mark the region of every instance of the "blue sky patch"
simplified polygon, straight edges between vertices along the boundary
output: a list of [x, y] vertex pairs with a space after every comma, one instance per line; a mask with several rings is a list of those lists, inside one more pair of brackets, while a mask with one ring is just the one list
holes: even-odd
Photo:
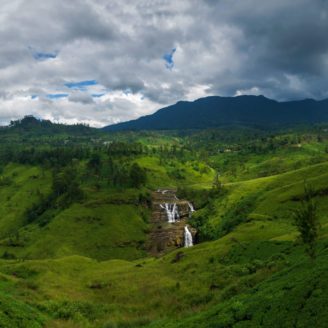
[[128, 95], [132, 93], [132, 92], [131, 88], [127, 88], [123, 90], [123, 93], [126, 95]]
[[43, 61], [51, 59], [55, 59], [57, 57], [57, 53], [53, 53], [39, 52], [34, 52], [33, 55], [34, 59], [39, 61]]
[[174, 66], [173, 56], [176, 51], [176, 48], [173, 48], [171, 51], [171, 52], [164, 54], [163, 58], [165, 61], [165, 66], [166, 68], [171, 70]]
[[98, 84], [99, 83], [95, 80], [84, 80], [86, 81], [72, 82], [68, 82], [64, 84], [67, 87], [71, 89], [83, 91], [85, 91], [88, 86], [93, 86]]
[[45, 96], [49, 99], [53, 99], [54, 100], [62, 98], [68, 97], [68, 94], [66, 93], [60, 93], [56, 94], [48, 94]]

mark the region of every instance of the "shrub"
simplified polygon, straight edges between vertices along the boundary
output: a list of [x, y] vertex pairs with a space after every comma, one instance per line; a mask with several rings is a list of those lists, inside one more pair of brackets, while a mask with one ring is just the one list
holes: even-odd
[[62, 301], [60, 302], [48, 302], [45, 306], [45, 310], [51, 314], [54, 318], [58, 319], [69, 320], [69, 319], [76, 320], [85, 320], [93, 321], [98, 318], [105, 313], [104, 307], [99, 304], [81, 301]]
[[140, 167], [137, 163], [135, 163], [131, 166], [129, 175], [131, 187], [138, 188], [145, 184], [147, 179], [146, 173], [144, 169]]
[[5, 251], [2, 256], [3, 259], [8, 259], [6, 260], [12, 259], [16, 259], [16, 256], [13, 254], [6, 251]]
[[1, 177], [0, 180], [0, 186], [8, 186], [12, 184], [13, 182], [11, 178], [9, 177]]
[[315, 195], [313, 188], [304, 184], [304, 196], [300, 208], [293, 211], [293, 215], [295, 224], [300, 234], [300, 237], [303, 243], [306, 247], [306, 252], [312, 260], [316, 257], [316, 243], [318, 236], [318, 231], [320, 225], [317, 212], [317, 205], [314, 199]]
[[246, 197], [238, 202], [230, 211], [226, 212], [222, 219], [218, 232], [219, 236], [223, 236], [234, 230], [235, 227], [244, 222], [248, 221], [248, 216], [254, 208], [255, 201], [257, 197], [257, 193]]

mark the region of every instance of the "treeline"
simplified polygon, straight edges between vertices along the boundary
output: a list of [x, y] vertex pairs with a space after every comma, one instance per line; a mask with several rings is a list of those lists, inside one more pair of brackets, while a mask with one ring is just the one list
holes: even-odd
[[135, 143], [115, 142], [109, 142], [106, 148], [106, 151], [109, 156], [134, 156], [138, 155], [147, 154], [149, 153], [149, 148], [146, 146], [144, 146], [140, 143]]
[[87, 163], [85, 174], [86, 178], [93, 179], [97, 182], [102, 181], [111, 186], [116, 187], [125, 187], [138, 188], [142, 186], [146, 183], [147, 178], [145, 169], [141, 168], [138, 164], [134, 162], [128, 161], [124, 158], [114, 158], [111, 156], [101, 156], [101, 154], [95, 151], [90, 157]]
[[146, 171], [136, 163], [124, 163], [121, 161], [114, 161], [110, 158], [103, 161], [99, 154], [94, 153], [87, 162], [85, 166], [78, 162], [71, 163], [64, 167], [57, 167], [52, 170], [52, 180], [51, 191], [46, 196], [40, 193], [38, 201], [31, 206], [25, 213], [26, 222], [31, 223], [37, 221], [40, 226], [48, 224], [58, 211], [69, 207], [71, 204], [85, 200], [86, 194], [83, 187], [93, 187], [97, 189], [108, 186], [122, 188], [141, 188], [147, 181]]
[[20, 146], [14, 147], [7, 146], [0, 149], [0, 161], [3, 165], [11, 162], [20, 164], [29, 165], [40, 165], [50, 167], [66, 166], [69, 163], [74, 159], [81, 160], [86, 159], [90, 156], [91, 152], [90, 148], [77, 146], [73, 147], [50, 147], [46, 148], [40, 147], [24, 147]]
[[[163, 160], [170, 158], [175, 158], [184, 159], [188, 153], [190, 155], [191, 151], [187, 147], [174, 145], [154, 147], [148, 147], [138, 143], [113, 142], [108, 144], [99, 146], [74, 145], [62, 146], [43, 145], [39, 146], [14, 145], [3, 145], [0, 149], [0, 164], [6, 164], [11, 162], [26, 165], [39, 165], [52, 168], [65, 166], [75, 160], [97, 161], [96, 157], [100, 158], [105, 156], [112, 159], [133, 158], [140, 156], [150, 156], [157, 155]], [[97, 162], [93, 165], [97, 166]]]
[[238, 146], [235, 148], [243, 153], [255, 153], [259, 154], [268, 152], [272, 152], [281, 148], [290, 146], [291, 147], [297, 147], [302, 145], [302, 143], [319, 142], [324, 142], [325, 139], [328, 140], [328, 138], [324, 138], [323, 136], [317, 135], [311, 135], [307, 134], [305, 135], [291, 134], [286, 135], [273, 135], [256, 139], [244, 144]]
[[113, 143], [108, 145], [92, 147], [90, 146], [72, 145], [67, 146], [42, 146], [38, 147], [34, 146], [27, 147], [23, 145], [17, 145], [14, 147], [8, 145], [0, 148], [0, 164], [6, 164], [11, 162], [15, 163], [31, 165], [44, 165], [50, 167], [66, 166], [66, 165], [74, 160], [88, 160], [96, 153], [100, 155], [103, 154], [112, 157], [134, 157], [138, 155], [147, 154], [146, 148], [142, 147], [142, 145], [136, 143], [132, 144], [120, 143]]
[[69, 166], [61, 170], [53, 170], [52, 175], [52, 184], [50, 193], [46, 195], [40, 194], [38, 202], [34, 204], [26, 211], [25, 216], [28, 224], [37, 220], [40, 226], [46, 225], [52, 218], [56, 212], [58, 210], [66, 208], [74, 202], [78, 202], [84, 199], [85, 195], [81, 187], [81, 183], [76, 168]]
[[51, 122], [50, 120], [46, 120], [38, 119], [31, 115], [28, 115], [23, 118], [19, 120], [12, 120], [9, 125], [0, 129], [0, 134], [9, 134], [22, 133], [29, 136], [37, 136], [48, 135], [61, 134], [65, 133], [75, 135], [93, 135], [99, 133], [97, 129], [89, 127], [87, 124], [79, 124], [69, 125]]
[[314, 127], [313, 129], [299, 130], [296, 129], [292, 131], [287, 130], [275, 131], [266, 131], [258, 129], [238, 128], [232, 128], [230, 130], [226, 128], [210, 130], [204, 130], [190, 135], [185, 138], [185, 144], [190, 149], [195, 149], [206, 154], [207, 156], [225, 152], [237, 152], [245, 154], [252, 153], [261, 154], [269, 152], [273, 152], [284, 147], [297, 147], [304, 143], [323, 143], [328, 141], [328, 128], [324, 128]]

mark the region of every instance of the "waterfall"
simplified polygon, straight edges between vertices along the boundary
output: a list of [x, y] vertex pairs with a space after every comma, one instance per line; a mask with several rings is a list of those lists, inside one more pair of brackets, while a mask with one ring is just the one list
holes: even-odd
[[187, 226], [185, 226], [184, 229], [184, 238], [185, 242], [184, 245], [186, 248], [194, 246], [193, 245], [192, 235]]
[[195, 210], [192, 204], [188, 202], [188, 207], [189, 205], [190, 212], [194, 212]]
[[157, 189], [157, 191], [155, 192], [159, 193], [163, 194], [163, 195], [167, 193], [169, 191], [167, 190]]
[[165, 203], [164, 205], [162, 204], [160, 204], [160, 207], [163, 209], [165, 209], [167, 215], [168, 221], [169, 223], [173, 223], [176, 222], [176, 219], [179, 219], [179, 215], [178, 210], [176, 203], [172, 204]]

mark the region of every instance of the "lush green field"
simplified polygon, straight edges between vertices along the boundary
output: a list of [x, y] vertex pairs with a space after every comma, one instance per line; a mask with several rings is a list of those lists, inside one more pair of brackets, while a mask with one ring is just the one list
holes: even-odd
[[[0, 327], [100, 327], [104, 328], [145, 327], [327, 327], [328, 213], [328, 159], [326, 153], [327, 137], [317, 138], [317, 131], [284, 132], [267, 138], [257, 132], [238, 130], [240, 134], [230, 136], [219, 131], [217, 136], [212, 132], [180, 135], [176, 133], [129, 133], [100, 137], [123, 142], [109, 150], [104, 146], [92, 145], [85, 139], [76, 143], [81, 149], [66, 163], [52, 160], [51, 164], [37, 158], [35, 150], [23, 160], [15, 154], [8, 163], [2, 159], [0, 191], [0, 303]], [[149, 191], [172, 186], [198, 208], [189, 223], [198, 229], [198, 244], [189, 249], [178, 249], [161, 257], [150, 257], [145, 247], [149, 231]], [[292, 217], [292, 210], [299, 208], [304, 192], [304, 180], [313, 187], [321, 225], [317, 246], [317, 258], [312, 260], [306, 255]], [[136, 187], [132, 168], [134, 162], [146, 175], [146, 179]], [[214, 190], [212, 184], [218, 169], [221, 188]], [[66, 189], [56, 195], [57, 179]], [[51, 149], [56, 146], [41, 138], [45, 143], [39, 146]], [[302, 141], [302, 147], [294, 147], [295, 136]], [[142, 147], [133, 148], [129, 143], [139, 141]], [[251, 144], [261, 144], [261, 148], [251, 148]], [[18, 145], [30, 142], [17, 139]], [[221, 152], [224, 147], [234, 151]], [[121, 166], [126, 171], [117, 171]], [[73, 197], [75, 192], [82, 197]]]

